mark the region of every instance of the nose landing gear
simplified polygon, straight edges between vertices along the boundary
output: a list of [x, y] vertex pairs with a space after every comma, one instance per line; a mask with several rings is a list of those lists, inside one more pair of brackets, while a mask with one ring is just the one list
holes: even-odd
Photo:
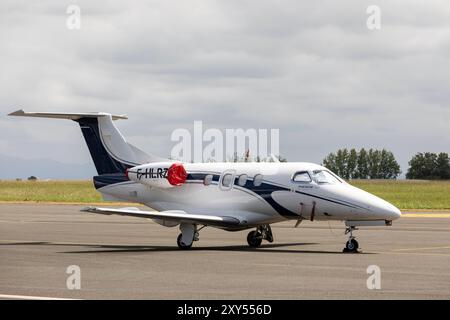
[[353, 235], [352, 232], [358, 229], [354, 226], [348, 226], [346, 229], [345, 234], [350, 234], [349, 236], [349, 240], [348, 240], [344, 249], [343, 250], [344, 253], [358, 253], [359, 245], [356, 239]]
[[271, 243], [274, 241], [272, 231], [270, 225], [266, 224], [268, 225], [264, 225], [258, 226], [256, 230], [250, 232], [247, 237], [247, 241], [250, 247], [256, 248], [261, 246], [262, 240], [266, 240]]

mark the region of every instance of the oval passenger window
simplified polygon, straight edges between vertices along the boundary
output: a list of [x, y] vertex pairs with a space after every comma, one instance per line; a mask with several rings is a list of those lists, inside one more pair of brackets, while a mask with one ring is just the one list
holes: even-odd
[[209, 186], [211, 183], [213, 179], [213, 175], [209, 174], [210, 175], [206, 175], [204, 179], [204, 184], [205, 186]]
[[254, 178], [253, 184], [255, 185], [253, 186], [257, 186], [257, 187], [262, 185], [263, 180], [263, 176], [261, 174], [257, 174]]
[[232, 183], [232, 174], [225, 174], [223, 177], [222, 182], [222, 186], [226, 187], [230, 187]]
[[247, 181], [248, 176], [245, 174], [243, 174], [239, 176], [238, 183], [239, 186], [245, 186]]

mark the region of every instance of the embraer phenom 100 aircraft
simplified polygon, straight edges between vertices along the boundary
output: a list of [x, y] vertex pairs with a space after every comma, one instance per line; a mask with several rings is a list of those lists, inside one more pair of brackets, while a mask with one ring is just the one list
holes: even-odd
[[199, 240], [199, 231], [207, 225], [229, 231], [255, 229], [247, 235], [247, 242], [252, 247], [259, 247], [264, 239], [272, 243], [273, 237], [270, 225], [281, 221], [292, 220], [296, 227], [304, 220], [334, 220], [345, 221], [346, 233], [350, 235], [343, 252], [358, 252], [358, 243], [352, 233], [359, 226], [389, 226], [393, 221], [401, 216], [401, 212], [391, 204], [371, 194], [352, 186], [323, 166], [310, 163], [185, 163], [159, 158], [149, 155], [127, 142], [114, 124], [112, 120], [127, 119], [126, 115], [113, 115], [106, 113], [70, 113], [26, 112], [20, 110], [9, 114], [13, 116], [40, 117], [73, 120], [79, 124], [98, 173], [93, 179], [95, 188], [102, 194], [105, 200], [140, 203], [158, 211], [143, 211], [136, 208], [125, 208], [119, 209], [92, 207], [84, 208], [86, 212], [109, 215], [113, 214], [151, 219], [166, 227], [179, 226], [181, 232], [176, 241], [180, 249], [189, 249], [193, 242]]

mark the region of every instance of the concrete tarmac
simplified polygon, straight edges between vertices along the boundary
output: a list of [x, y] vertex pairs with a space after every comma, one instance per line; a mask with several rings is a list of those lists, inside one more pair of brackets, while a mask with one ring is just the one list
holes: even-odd
[[[272, 225], [275, 241], [271, 244], [265, 242], [260, 249], [249, 249], [245, 241], [248, 231], [228, 232], [207, 227], [200, 232], [200, 240], [188, 251], [180, 251], [175, 243], [179, 228], [166, 228], [144, 219], [116, 216], [105, 216], [78, 212], [83, 206], [70, 205], [0, 204], [0, 298], [31, 297], [77, 298], [82, 299], [397, 299], [450, 299], [450, 214], [413, 213], [395, 221], [392, 227], [362, 228], [355, 233], [363, 252], [358, 254], [342, 254], [346, 239], [343, 222], [304, 222], [295, 230], [293, 222]], [[381, 272], [381, 289], [367, 289], [367, 267], [377, 265]], [[68, 266], [79, 266], [81, 273], [81, 290], [68, 290]]]

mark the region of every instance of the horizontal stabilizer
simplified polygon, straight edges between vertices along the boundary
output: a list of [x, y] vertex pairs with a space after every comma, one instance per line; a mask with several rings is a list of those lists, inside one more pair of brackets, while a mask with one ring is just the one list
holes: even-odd
[[114, 214], [115, 215], [131, 216], [136, 217], [152, 219], [161, 219], [187, 223], [194, 223], [217, 226], [236, 226], [240, 224], [240, 220], [232, 217], [224, 216], [201, 215], [197, 214], [190, 214], [184, 211], [178, 210], [164, 211], [160, 212], [156, 211], [142, 211], [135, 208], [124, 208], [120, 209], [104, 208], [88, 207], [81, 210], [81, 211], [99, 214], [110, 215]]
[[148, 154], [129, 143], [116, 126], [113, 120], [124, 119], [128, 119], [126, 115], [113, 115], [109, 113], [99, 112], [85, 112], [81, 113], [75, 112], [28, 112], [21, 109], [17, 111], [10, 113], [9, 116], [32, 117], [73, 120], [78, 123], [96, 168], [98, 175], [125, 175], [126, 169], [147, 163], [156, 162], [163, 162], [165, 159]]
[[[16, 111], [9, 114], [9, 116], [35, 117], [61, 119], [78, 120], [82, 118], [96, 118], [110, 115], [109, 113], [98, 112], [76, 113], [54, 112], [26, 112], [22, 109]], [[111, 115], [111, 116], [112, 120], [125, 119], [129, 118], [125, 115]]]

